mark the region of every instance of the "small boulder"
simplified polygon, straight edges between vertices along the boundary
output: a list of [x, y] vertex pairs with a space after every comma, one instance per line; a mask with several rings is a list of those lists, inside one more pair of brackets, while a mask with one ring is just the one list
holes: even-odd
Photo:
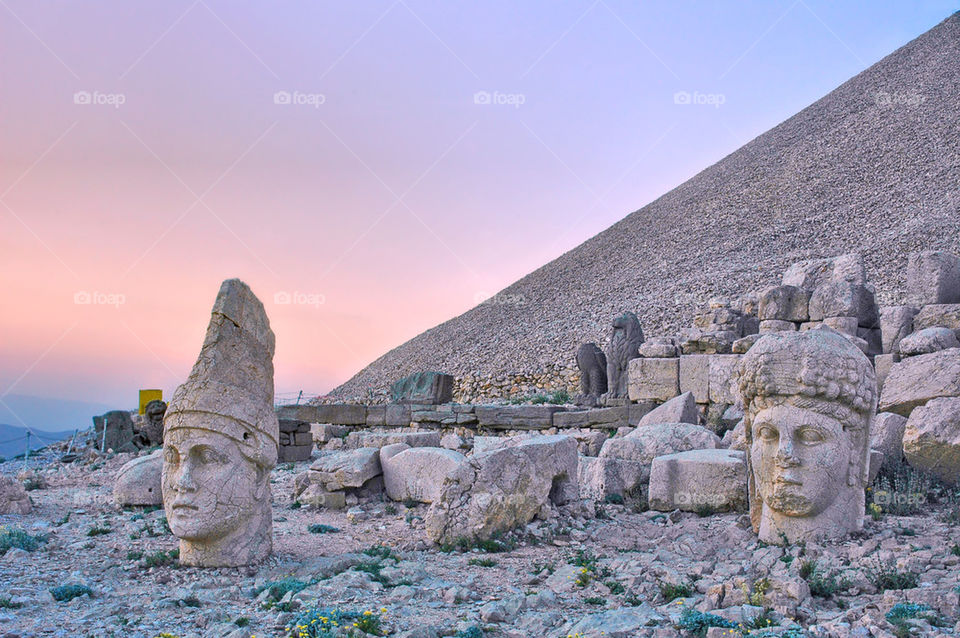
[[935, 398], [960, 396], [960, 348], [953, 348], [933, 353], [909, 357], [893, 365], [884, 383], [878, 407], [878, 412], [892, 412], [909, 417], [912, 410]]
[[914, 356], [931, 353], [951, 348], [959, 348], [960, 344], [954, 330], [944, 327], [933, 327], [920, 330], [903, 338], [899, 343], [899, 352], [902, 357]]
[[161, 475], [163, 462], [162, 451], [158, 450], [149, 455], [133, 459], [122, 466], [118, 472], [113, 492], [115, 502], [120, 506], [154, 506], [162, 504]]
[[381, 474], [381, 468], [378, 448], [366, 447], [353, 450], [323, 455], [311, 465], [310, 470], [311, 483], [321, 485], [328, 491], [341, 490], [348, 487], [353, 488], [360, 488], [370, 479]]
[[657, 457], [651, 464], [649, 488], [649, 508], [665, 512], [677, 509], [685, 511], [698, 511], [704, 508], [709, 508], [714, 511], [744, 511], [748, 508], [747, 491], [747, 474], [745, 453], [741, 451], [720, 449], [698, 449]]
[[578, 473], [578, 481], [582, 497], [602, 501], [611, 495], [623, 496], [628, 493], [633, 491], [647, 482], [649, 475], [649, 467], [646, 463], [607, 457], [597, 457], [581, 456], [579, 460]]
[[698, 412], [694, 394], [690, 392], [686, 392], [676, 397], [672, 398], [650, 412], [640, 419], [637, 427], [642, 427], [662, 423], [698, 423]]
[[13, 478], [5, 475], [0, 475], [0, 514], [18, 514], [23, 515], [31, 513], [32, 509], [32, 505], [29, 497], [22, 484]]
[[394, 501], [414, 500], [423, 503], [431, 503], [438, 498], [444, 479], [467, 459], [464, 455], [452, 450], [439, 448], [419, 447], [402, 450], [388, 456], [381, 454], [381, 462], [386, 493]]
[[895, 413], [881, 412], [874, 417], [871, 427], [871, 448], [884, 454], [884, 465], [897, 466], [903, 457], [903, 439], [907, 418]]
[[695, 449], [711, 449], [720, 447], [720, 438], [709, 430], [699, 425], [684, 423], [674, 424], [660, 424], [655, 427], [645, 427], [636, 429], [625, 437], [609, 439], [602, 448], [599, 457], [639, 462], [644, 469], [640, 483], [646, 483], [649, 478], [649, 467], [655, 457]]
[[906, 424], [903, 437], [903, 451], [907, 461], [913, 467], [933, 474], [949, 485], [960, 485], [960, 397], [933, 399], [924, 405], [913, 410]]

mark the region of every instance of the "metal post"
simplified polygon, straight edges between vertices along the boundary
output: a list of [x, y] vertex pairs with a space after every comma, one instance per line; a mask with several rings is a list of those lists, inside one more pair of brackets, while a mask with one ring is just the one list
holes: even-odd
[[303, 391], [301, 390], [298, 395], [298, 397], [296, 403], [298, 405], [303, 395]]
[[105, 444], [107, 425], [107, 421], [106, 417], [103, 417], [103, 431], [101, 447], [101, 452], [104, 453], [105, 451]]
[[31, 433], [28, 429], [26, 436], [26, 442], [25, 461], [29, 459], [30, 449], [30, 437]]
[[68, 449], [65, 454], [70, 454], [72, 450], [72, 447], [78, 434], [79, 430], [77, 429], [76, 428], [75, 433], [71, 439], [69, 446], [68, 444]]

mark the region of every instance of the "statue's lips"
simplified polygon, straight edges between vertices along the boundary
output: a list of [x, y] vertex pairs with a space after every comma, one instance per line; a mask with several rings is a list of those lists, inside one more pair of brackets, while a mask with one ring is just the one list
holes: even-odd
[[187, 514], [199, 511], [198, 507], [192, 504], [186, 503], [177, 503], [175, 502], [172, 506], [173, 513], [178, 514]]

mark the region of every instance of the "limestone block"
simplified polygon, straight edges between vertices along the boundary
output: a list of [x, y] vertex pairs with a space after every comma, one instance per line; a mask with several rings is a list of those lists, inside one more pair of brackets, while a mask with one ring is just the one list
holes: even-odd
[[628, 406], [613, 407], [574, 411], [560, 412], [555, 413], [553, 417], [553, 425], [558, 428], [585, 428], [602, 425], [609, 425], [612, 429], [628, 423]]
[[882, 353], [887, 354], [898, 352], [898, 345], [901, 339], [913, 332], [913, 320], [919, 309], [912, 306], [883, 306], [880, 311], [880, 316], [882, 347]]
[[327, 491], [322, 485], [316, 484], [310, 484], [297, 499], [302, 504], [312, 508], [343, 509], [346, 507], [346, 495], [344, 491]]
[[853, 284], [846, 282], [832, 282], [819, 285], [812, 293], [809, 303], [809, 320], [814, 321], [820, 321], [832, 317], [857, 317], [859, 321], [858, 325], [866, 327], [879, 327], [879, 316], [874, 295], [866, 286]]
[[385, 406], [385, 426], [390, 427], [406, 427], [410, 425], [411, 421], [411, 413], [410, 406], [399, 404], [389, 404]]
[[622, 495], [636, 490], [647, 482], [649, 474], [649, 468], [647, 464], [642, 462], [619, 459], [611, 457], [599, 457], [581, 456], [579, 460], [578, 475], [581, 497], [601, 501], [610, 495]]
[[437, 404], [449, 403], [452, 399], [454, 382], [453, 375], [436, 372], [420, 372], [408, 376], [395, 382], [391, 387], [391, 400], [396, 403]]
[[324, 454], [311, 465], [310, 470], [311, 483], [322, 485], [328, 491], [338, 491], [347, 487], [359, 488], [370, 479], [382, 473], [379, 458], [379, 448], [373, 447], [365, 447], [354, 450]]
[[710, 380], [709, 384], [710, 392], [710, 401], [716, 403], [733, 404], [737, 402], [738, 395], [737, 386], [737, 367], [743, 355], [714, 355], [710, 357], [709, 368]]
[[876, 373], [878, 392], [882, 392], [885, 382], [894, 363], [899, 362], [899, 355], [893, 354], [884, 354], [874, 356], [874, 364]]
[[856, 317], [841, 317], [828, 317], [822, 320], [822, 324], [838, 332], [852, 336], [857, 336], [857, 332], [859, 327], [859, 319]]
[[776, 286], [767, 289], [762, 292], [759, 299], [758, 316], [761, 321], [770, 320], [778, 320], [794, 322], [803, 322], [809, 320], [809, 303], [811, 292], [795, 286]]
[[762, 335], [757, 332], [757, 333], [746, 336], [734, 342], [732, 346], [732, 354], [745, 354]]
[[346, 438], [350, 431], [347, 427], [339, 425], [311, 423], [310, 430], [314, 442], [319, 446], [321, 446], [336, 438]]
[[641, 357], [652, 358], [673, 358], [679, 356], [679, 349], [675, 344], [671, 343], [655, 342], [651, 340], [643, 343], [639, 348], [639, 353]]
[[431, 503], [438, 498], [444, 479], [466, 460], [464, 454], [451, 450], [431, 447], [408, 448], [396, 454], [381, 459], [385, 489], [388, 496], [395, 501], [414, 500], [423, 503]]
[[799, 328], [796, 323], [790, 321], [776, 320], [761, 320], [759, 326], [759, 334], [761, 335], [775, 332], [790, 331], [795, 331]]
[[842, 281], [862, 285], [866, 285], [866, 274], [863, 259], [859, 254], [851, 253], [835, 257], [800, 261], [790, 266], [782, 277], [782, 284], [795, 286], [808, 290], [813, 290], [821, 284], [836, 281]]
[[944, 327], [952, 329], [960, 335], [960, 304], [939, 304], [923, 306], [918, 312], [914, 318], [913, 323], [913, 329], [916, 331], [932, 327]]
[[13, 514], [25, 515], [31, 513], [32, 509], [32, 505], [29, 496], [21, 483], [12, 477], [0, 474], [0, 515]]
[[907, 418], [894, 413], [884, 412], [876, 415], [873, 420], [871, 427], [871, 442], [870, 447], [883, 453], [885, 461], [895, 467], [903, 457], [903, 439]]
[[903, 437], [903, 451], [907, 461], [913, 467], [933, 474], [949, 485], [960, 485], [960, 397], [933, 399], [924, 405], [916, 408], [911, 414], [906, 424]]
[[368, 448], [378, 448], [397, 443], [404, 443], [412, 447], [440, 447], [441, 436], [440, 432], [353, 432], [347, 438], [347, 447]]
[[515, 429], [545, 429], [553, 426], [553, 415], [558, 412], [566, 411], [565, 407], [550, 405], [530, 405], [516, 406], [494, 405], [492, 406], [475, 406], [475, 412], [480, 426], [486, 428]]
[[883, 387], [878, 408], [879, 411], [892, 412], [908, 417], [915, 408], [935, 398], [960, 396], [960, 349], [955, 348], [928, 354], [910, 357], [893, 365]]
[[639, 427], [624, 437], [608, 439], [604, 444], [599, 455], [603, 458], [615, 458], [643, 463], [647, 468], [655, 457], [693, 449], [704, 449], [719, 448], [721, 439], [708, 429], [698, 425], [686, 423], [675, 424], [661, 424], [649, 427]]
[[386, 424], [386, 405], [369, 405], [366, 410], [366, 427], [384, 427]]
[[[707, 403], [709, 399], [709, 355], [685, 355], [680, 357], [679, 366], [679, 392], [684, 393], [692, 393], [697, 403]], [[735, 345], [743, 340], [738, 340]]]
[[700, 449], [656, 457], [651, 464], [649, 488], [649, 508], [665, 512], [677, 509], [684, 511], [697, 511], [703, 508], [709, 508], [715, 511], [744, 511], [748, 508], [746, 459], [743, 451], [721, 449]]
[[665, 401], [676, 396], [680, 393], [679, 386], [679, 358], [663, 358], [659, 359], [637, 358], [630, 361], [628, 368], [628, 394], [631, 401], [644, 401], [648, 400]]
[[686, 392], [671, 399], [647, 414], [638, 422], [638, 427], [642, 427], [665, 423], [688, 423], [697, 424], [699, 419], [697, 405], [692, 392]]
[[900, 341], [899, 350], [901, 358], [931, 353], [952, 348], [960, 348], [960, 343], [953, 329], [942, 327], [924, 328], [907, 336]]
[[930, 304], [953, 304], [960, 303], [960, 258], [950, 253], [935, 251], [911, 253], [908, 260], [906, 294], [907, 303], [918, 306]]

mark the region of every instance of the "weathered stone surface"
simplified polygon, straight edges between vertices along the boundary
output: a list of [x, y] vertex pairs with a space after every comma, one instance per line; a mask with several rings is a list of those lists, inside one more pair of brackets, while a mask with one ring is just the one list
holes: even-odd
[[370, 479], [382, 473], [379, 458], [379, 447], [364, 447], [353, 450], [324, 454], [311, 465], [310, 470], [311, 482], [322, 485], [327, 491], [335, 491], [347, 488], [359, 488]]
[[709, 368], [710, 380], [709, 384], [710, 394], [710, 401], [714, 403], [731, 404], [736, 403], [738, 398], [737, 387], [737, 367], [743, 355], [714, 355], [710, 357]]
[[413, 374], [396, 381], [391, 387], [391, 400], [396, 403], [437, 404], [449, 403], [452, 399], [454, 382], [454, 376], [438, 372], [427, 371]]
[[[458, 450], [469, 449], [471, 446], [470, 442], [463, 437], [453, 433], [449, 433], [442, 436], [440, 442], [440, 447], [453, 450]], [[381, 450], [381, 457], [382, 455], [382, 448]]]
[[909, 304], [919, 306], [930, 304], [949, 304], [960, 303], [960, 258], [951, 253], [935, 251], [924, 251], [910, 254], [908, 261], [907, 272], [906, 299]]
[[636, 607], [625, 607], [603, 611], [587, 615], [570, 624], [569, 628], [560, 633], [565, 636], [581, 636], [585, 638], [592, 638], [600, 636], [607, 638], [630, 638], [643, 635], [644, 628], [661, 623], [663, 617], [649, 603], [645, 602]]
[[648, 498], [650, 509], [665, 511], [677, 509], [685, 511], [697, 511], [703, 508], [709, 508], [715, 511], [744, 511], [748, 509], [746, 457], [743, 451], [720, 449], [698, 449], [657, 457], [651, 463]]
[[871, 426], [871, 448], [880, 452], [884, 455], [884, 462], [893, 466], [898, 465], [903, 457], [903, 439], [907, 418], [894, 413], [882, 412], [876, 415]]
[[365, 423], [367, 427], [382, 427], [386, 425], [386, 405], [368, 405], [366, 411]]
[[280, 446], [278, 450], [278, 463], [287, 463], [304, 461], [310, 458], [313, 450], [312, 442], [308, 444], [292, 445]]
[[419, 447], [406, 449], [396, 454], [381, 458], [385, 489], [388, 496], [395, 501], [413, 500], [424, 503], [433, 503], [439, 496], [444, 479], [467, 459], [464, 455], [456, 451], [433, 447]]
[[874, 364], [877, 380], [878, 391], [882, 393], [883, 388], [887, 377], [893, 365], [899, 361], [899, 355], [895, 354], [883, 354], [874, 356]]
[[949, 485], [960, 485], [960, 397], [934, 399], [914, 410], [907, 421], [903, 436], [903, 452], [909, 465], [934, 475]]
[[725, 432], [720, 446], [726, 449], [746, 451], [748, 447], [745, 430], [745, 423], [742, 418], [732, 429]]
[[399, 404], [389, 404], [385, 406], [385, 426], [390, 427], [406, 427], [410, 425], [411, 421], [411, 413], [410, 406]]
[[798, 325], [793, 322], [781, 320], [764, 320], [759, 322], [759, 334], [761, 335], [778, 332], [789, 331], [794, 331], [798, 330]]
[[606, 432], [595, 430], [584, 432], [576, 430], [570, 431], [560, 431], [559, 434], [573, 437], [578, 442], [578, 452], [584, 456], [597, 456], [603, 444], [609, 437]]
[[829, 330], [812, 330], [804, 332], [769, 335], [760, 340], [741, 361], [739, 388], [745, 410], [745, 432], [748, 445], [748, 474], [751, 521], [761, 540], [771, 543], [784, 536], [788, 542], [826, 538], [841, 538], [863, 526], [865, 487], [868, 479], [870, 428], [876, 405], [876, 385], [874, 371], [869, 359], [841, 335]]
[[313, 423], [309, 426], [314, 441], [317, 445], [321, 446], [336, 438], [345, 439], [350, 432], [350, 429], [342, 425], [324, 424]]
[[134, 439], [135, 446], [141, 449], [162, 445], [163, 439], [163, 419], [168, 405], [162, 400], [156, 399], [149, 402], [144, 407], [144, 412], [143, 419], [140, 424], [136, 429], [136, 435]]
[[837, 281], [847, 282], [862, 285], [866, 285], [866, 274], [863, 260], [861, 255], [854, 253], [850, 253], [834, 257], [800, 261], [790, 266], [785, 272], [782, 278], [782, 284], [795, 286], [808, 290], [813, 290], [822, 284]]
[[[114, 410], [93, 418], [97, 450], [106, 450], [111, 449], [115, 452], [134, 452], [138, 449], [134, 442], [135, 433], [133, 421], [129, 412], [120, 410]], [[107, 429], [104, 435], [104, 428]]]
[[277, 414], [279, 418], [300, 420], [315, 423], [346, 425], [366, 425], [366, 406], [349, 404], [323, 404], [321, 405], [286, 405], [277, 407]]
[[916, 331], [932, 327], [944, 327], [952, 329], [960, 334], [960, 304], [941, 304], [923, 306], [914, 317], [913, 324], [913, 329]]
[[648, 427], [639, 427], [624, 437], [608, 439], [604, 444], [599, 455], [600, 458], [614, 458], [641, 463], [644, 468], [644, 475], [641, 482], [646, 483], [649, 473], [649, 464], [658, 456], [694, 449], [704, 449], [719, 448], [721, 439], [712, 432], [701, 426], [687, 423], [661, 424]]
[[11, 514], [16, 514], [23, 515], [31, 513], [32, 509], [32, 504], [26, 491], [21, 483], [12, 477], [0, 474], [0, 515]]
[[913, 331], [913, 321], [918, 309], [912, 306], [885, 306], [880, 309], [880, 323], [883, 354], [897, 353], [899, 341]]
[[161, 476], [163, 464], [163, 452], [159, 450], [149, 455], [136, 458], [123, 465], [118, 472], [114, 486], [113, 495], [116, 504], [122, 506], [154, 506], [163, 504], [161, 481]]
[[666, 402], [643, 417], [637, 425], [641, 427], [664, 423], [698, 423], [698, 411], [696, 402], [691, 392], [686, 392]]
[[828, 317], [822, 320], [822, 325], [830, 328], [845, 335], [856, 336], [859, 328], [859, 317]]
[[553, 426], [553, 415], [558, 412], [564, 411], [568, 408], [552, 405], [528, 405], [514, 406], [497, 405], [493, 406], [475, 406], [475, 413], [480, 427], [507, 429], [544, 429]]
[[649, 340], [639, 346], [639, 356], [649, 358], [671, 358], [679, 356], [679, 348], [673, 343], [656, 342]]
[[864, 285], [857, 285], [844, 282], [833, 282], [819, 285], [812, 293], [809, 303], [809, 320], [814, 321], [819, 321], [834, 317], [858, 317], [858, 325], [866, 327], [879, 327], [879, 315], [873, 293]]
[[748, 335], [734, 342], [732, 346], [732, 354], [745, 354], [762, 335], [758, 333]]
[[483, 539], [527, 523], [552, 504], [564, 504], [578, 499], [577, 444], [573, 438], [565, 436], [537, 436], [507, 443], [501, 447], [471, 456], [445, 479], [439, 496], [430, 507], [426, 517], [426, 531], [429, 538], [438, 543], [452, 542], [461, 537]]
[[558, 412], [553, 415], [553, 425], [558, 428], [584, 428], [603, 425], [607, 425], [614, 428], [628, 424], [629, 406], [617, 406], [619, 407], [602, 408], [576, 411]]
[[906, 357], [932, 353], [947, 349], [960, 347], [960, 343], [953, 329], [942, 327], [933, 327], [920, 330], [903, 338], [898, 346], [901, 357]]
[[601, 457], [581, 456], [579, 460], [578, 475], [581, 497], [602, 501], [608, 496], [613, 494], [621, 496], [625, 494], [640, 489], [649, 479], [649, 464], [641, 461], [633, 461], [608, 457]]
[[679, 366], [679, 392], [684, 393], [689, 392], [693, 394], [696, 403], [705, 403], [709, 402], [709, 355], [685, 355], [680, 357]]
[[627, 372], [630, 361], [639, 357], [638, 347], [644, 342], [643, 331], [635, 314], [628, 311], [613, 320], [611, 337], [606, 355], [607, 367], [608, 397], [613, 398], [622, 398], [627, 396]]
[[809, 320], [809, 311], [808, 307], [811, 292], [795, 286], [777, 286], [765, 289], [759, 297], [758, 317], [761, 321], [770, 320], [778, 320], [794, 322], [803, 322]]
[[359, 448], [378, 448], [397, 443], [404, 443], [412, 447], [440, 447], [441, 437], [440, 432], [353, 432], [347, 438], [347, 446]]
[[718, 331], [708, 332], [695, 329], [681, 329], [680, 349], [682, 354], [688, 355], [697, 354], [726, 354], [732, 352], [732, 344], [743, 335], [732, 331]]
[[222, 283], [213, 307], [203, 346], [187, 381], [176, 390], [164, 417], [164, 460], [162, 470], [163, 504], [172, 532], [180, 538], [180, 562], [185, 565], [219, 567], [248, 565], [264, 560], [272, 550], [272, 515], [269, 477], [278, 455], [279, 424], [274, 409], [273, 360], [274, 336], [262, 304], [245, 283], [233, 278]]
[[648, 400], [665, 401], [679, 394], [679, 358], [667, 359], [657, 359], [637, 358], [630, 361], [628, 372], [628, 394], [631, 401], [644, 401]]
[[960, 349], [955, 348], [929, 354], [910, 357], [893, 365], [883, 387], [878, 410], [885, 412], [892, 412], [908, 417], [913, 409], [935, 398], [960, 396]]
[[596, 406], [601, 396], [608, 392], [607, 365], [606, 356], [596, 343], [583, 343], [577, 351], [576, 360], [581, 376], [581, 392], [576, 401], [578, 405]]
[[346, 507], [346, 494], [343, 490], [333, 491], [328, 491], [322, 485], [316, 484], [310, 484], [297, 499], [302, 504], [312, 508], [343, 509]]

